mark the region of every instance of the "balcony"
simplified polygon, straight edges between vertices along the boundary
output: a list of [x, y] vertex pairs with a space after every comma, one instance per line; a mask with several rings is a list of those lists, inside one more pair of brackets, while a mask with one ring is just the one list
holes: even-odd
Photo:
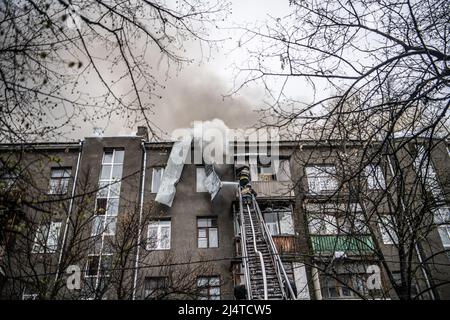
[[373, 241], [370, 235], [355, 235], [351, 236], [343, 235], [315, 235], [311, 237], [311, 241], [314, 254], [326, 254], [332, 253], [336, 251], [342, 251], [348, 254], [358, 255], [365, 254], [371, 254], [374, 250], [374, 246]]
[[279, 254], [291, 254], [295, 253], [295, 240], [294, 236], [273, 236], [272, 238]]
[[283, 197], [287, 198], [295, 196], [293, 189], [293, 185], [291, 182], [271, 181], [251, 181], [252, 188], [257, 192], [258, 198]]

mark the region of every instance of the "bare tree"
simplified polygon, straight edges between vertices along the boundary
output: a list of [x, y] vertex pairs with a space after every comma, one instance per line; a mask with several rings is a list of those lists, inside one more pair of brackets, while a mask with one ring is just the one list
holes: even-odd
[[55, 1], [33, 0], [16, 1], [4, 0], [0, 4], [0, 101], [1, 141], [28, 141], [47, 135], [70, 132], [81, 121], [92, 121], [97, 124], [99, 120], [121, 115], [132, 122], [143, 121], [154, 134], [159, 128], [149, 120], [149, 113], [153, 107], [152, 100], [162, 98], [159, 91], [164, 87], [160, 80], [164, 78], [163, 64], [176, 70], [186, 63], [192, 62], [195, 55], [186, 48], [196, 42], [205, 56], [219, 43], [211, 34], [217, 23], [228, 14], [229, 3], [220, 1], [88, 1]]
[[[190, 255], [154, 250], [159, 239], [147, 232], [149, 225], [164, 214], [151, 201], [141, 209], [136, 203], [125, 195], [120, 197], [120, 209], [116, 218], [102, 211], [96, 200], [109, 185], [98, 185], [90, 180], [91, 170], [86, 170], [83, 177], [79, 177], [75, 196], [53, 196], [48, 194], [47, 183], [43, 184], [38, 169], [53, 159], [47, 154], [33, 153], [33, 162], [26, 158], [20, 160], [20, 165], [10, 168], [23, 169], [15, 177], [14, 183], [8, 183], [9, 179], [1, 179], [0, 195], [2, 200], [0, 207], [2, 214], [8, 209], [12, 214], [2, 216], [3, 222], [1, 230], [2, 242], [2, 255], [0, 261], [0, 266], [5, 273], [6, 283], [1, 292], [2, 298], [13, 299], [30, 298], [37, 299], [132, 299], [136, 298], [171, 299], [181, 298], [194, 299], [201, 296], [201, 289], [198, 285], [198, 276], [214, 274], [214, 264], [205, 257], [194, 258]], [[81, 288], [72, 290], [67, 288], [67, 277], [66, 270], [71, 266], [79, 266], [81, 273]], [[146, 287], [146, 276], [155, 276], [168, 280], [163, 289], [159, 288], [154, 292]], [[138, 171], [114, 183], [125, 183], [140, 173]], [[9, 163], [15, 163], [21, 157], [11, 156]], [[138, 247], [139, 249], [138, 265], [136, 261]], [[63, 228], [67, 228], [66, 235]], [[57, 230], [53, 229], [56, 224]]]
[[[360, 251], [364, 263], [372, 260], [382, 266], [385, 271], [386, 286], [393, 289], [401, 299], [428, 298], [439, 298], [437, 288], [449, 284], [442, 276], [448, 268], [449, 263], [439, 239], [435, 239], [437, 231], [449, 224], [447, 212], [448, 195], [436, 176], [431, 160], [435, 151], [445, 150], [448, 137], [449, 111], [448, 23], [449, 7], [444, 1], [297, 1], [289, 1], [291, 13], [284, 17], [274, 17], [260, 25], [244, 28], [239, 44], [249, 54], [245, 64], [237, 66], [235, 92], [253, 82], [263, 85], [270, 99], [267, 107], [261, 109], [262, 126], [275, 126], [283, 129], [289, 139], [307, 140], [293, 159], [302, 168], [308, 165], [334, 163], [337, 170], [328, 173], [325, 165], [318, 167], [336, 181], [334, 187], [325, 195], [311, 196], [309, 189], [302, 189], [300, 181], [294, 181], [305, 202], [334, 204], [335, 227], [338, 231], [355, 219], [350, 205], [358, 204], [366, 225], [366, 232], [374, 242], [370, 255]], [[333, 267], [339, 261], [328, 255], [322, 266], [314, 265], [328, 276], [337, 277]], [[384, 187], [377, 191], [367, 187], [369, 175], [379, 176], [380, 171], [384, 176]], [[389, 231], [384, 235], [395, 249], [391, 255], [383, 250], [380, 226]], [[422, 293], [414, 290], [417, 282], [421, 282]], [[302, 93], [305, 99], [297, 98]]]
[[[431, 130], [447, 120], [449, 67], [447, 21], [449, 9], [444, 1], [404, 1], [370, 1], [363, 0], [346, 2], [300, 1], [289, 1], [293, 12], [285, 17], [274, 18], [263, 25], [245, 29], [240, 42], [249, 55], [245, 65], [238, 66], [237, 90], [248, 83], [255, 81], [262, 82], [273, 100], [267, 110], [274, 118], [271, 124], [296, 126], [304, 121], [321, 120], [326, 123], [330, 118], [351, 115], [370, 126], [370, 116], [376, 116], [381, 122], [373, 131], [383, 130], [383, 137], [400, 128], [399, 121], [403, 120], [402, 129], [415, 133]], [[298, 93], [298, 89], [308, 96], [312, 96], [311, 101], [301, 101], [293, 96]], [[429, 122], [423, 123], [416, 120], [424, 114], [428, 116]], [[347, 105], [350, 100], [354, 105], [350, 110]], [[288, 90], [290, 85], [295, 86], [296, 90]]]

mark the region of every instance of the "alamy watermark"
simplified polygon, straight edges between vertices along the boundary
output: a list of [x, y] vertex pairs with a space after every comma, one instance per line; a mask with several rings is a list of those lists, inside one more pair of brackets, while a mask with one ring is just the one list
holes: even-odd
[[66, 281], [66, 285], [69, 290], [79, 290], [81, 287], [81, 268], [77, 265], [71, 265], [66, 269], [66, 273], [69, 274]]
[[[203, 122], [199, 121], [195, 121], [192, 128], [184, 128], [174, 130], [171, 137], [173, 141], [184, 142], [186, 145], [193, 144], [193, 153], [191, 154], [190, 148], [180, 148], [180, 154], [173, 158], [174, 160], [181, 161], [185, 164], [246, 164], [254, 162], [259, 162], [260, 164], [277, 166], [279, 157], [280, 136], [278, 129], [272, 128], [261, 130], [250, 129], [244, 130], [240, 129], [238, 130], [230, 129], [225, 126], [213, 125], [209, 121]], [[186, 152], [190, 154], [183, 154]]]

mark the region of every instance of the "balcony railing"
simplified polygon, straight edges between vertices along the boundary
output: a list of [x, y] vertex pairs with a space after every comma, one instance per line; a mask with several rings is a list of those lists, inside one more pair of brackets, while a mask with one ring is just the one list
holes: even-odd
[[294, 236], [272, 236], [272, 238], [276, 247], [278, 252], [281, 254], [290, 254], [295, 253], [295, 240]]
[[368, 254], [373, 253], [374, 249], [373, 241], [370, 235], [354, 235], [350, 236], [346, 235], [315, 235], [311, 237], [312, 247], [315, 254], [330, 253], [337, 251], [342, 251], [347, 253], [356, 255], [361, 254]]
[[251, 183], [252, 187], [258, 194], [257, 198], [272, 197], [294, 197], [293, 185], [291, 182], [269, 181], [252, 181]]

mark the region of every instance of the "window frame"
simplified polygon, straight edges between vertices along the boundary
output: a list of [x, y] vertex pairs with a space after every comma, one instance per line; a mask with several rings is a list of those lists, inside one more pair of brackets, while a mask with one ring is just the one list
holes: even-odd
[[[264, 220], [268, 228], [271, 233], [271, 236], [294, 236], [295, 234], [295, 230], [294, 219], [292, 209], [286, 210], [278, 209], [274, 209], [276, 210], [262, 212], [263, 214]], [[285, 214], [289, 214], [292, 228], [292, 233], [290, 233], [282, 232], [281, 216]], [[271, 214], [275, 215], [275, 222], [272, 222], [268, 223], [266, 219], [266, 215], [268, 215]], [[272, 228], [268, 226], [270, 225], [274, 225], [272, 224], [276, 224], [277, 234], [272, 234]]]
[[[52, 254], [57, 251], [59, 243], [59, 236], [61, 231], [62, 225], [62, 221], [52, 221], [48, 223], [42, 223], [38, 225], [36, 230], [31, 252], [35, 254], [43, 254], [41, 253]], [[56, 237], [51, 237], [52, 230], [54, 231], [56, 227], [57, 231]], [[53, 239], [54, 243], [50, 244], [49, 242]], [[43, 233], [43, 227], [45, 231]], [[40, 236], [42, 236], [40, 240]]]
[[[164, 175], [165, 167], [161, 166], [157, 167], [153, 167], [152, 170], [152, 176], [151, 189], [151, 193], [158, 193], [161, 186], [163, 175]], [[157, 172], [159, 172], [159, 184], [157, 189], [155, 186], [155, 177]]]
[[[394, 227], [392, 226], [393, 220], [394, 218], [392, 214], [382, 214], [384, 215], [380, 215], [378, 223], [380, 235], [381, 235], [381, 239], [384, 245], [398, 245], [399, 241], [398, 240], [398, 236], [396, 232]], [[389, 221], [386, 220], [389, 219]]]
[[[320, 212], [308, 212], [308, 231], [311, 236], [332, 236], [330, 235], [337, 236], [339, 233], [339, 226], [337, 220], [336, 214], [332, 213]], [[324, 231], [317, 231], [313, 231], [314, 226], [310, 224], [314, 221], [319, 221], [321, 229], [325, 227]], [[331, 217], [330, 221], [324, 217]]]
[[[144, 278], [144, 290], [143, 299], [146, 300], [151, 300], [158, 299], [159, 297], [159, 292], [163, 292], [169, 289], [169, 277], [167, 276], [149, 276]], [[157, 286], [153, 289], [148, 289], [147, 286], [147, 282], [152, 280], [156, 281]], [[161, 282], [163, 283], [163, 287], [158, 287]], [[149, 290], [154, 290], [149, 294], [148, 295], [147, 291], [151, 291]], [[155, 295], [154, 298], [150, 296]]]
[[[151, 251], [157, 251], [170, 250], [171, 248], [171, 228], [172, 230], [171, 223], [171, 219], [157, 219], [159, 220], [154, 220], [150, 222], [147, 228], [147, 239], [146, 250]], [[168, 241], [165, 242], [168, 243], [168, 247], [162, 247], [163, 240], [162, 237], [162, 229], [168, 227], [169, 231]], [[150, 238], [150, 230], [155, 227], [156, 225], [156, 234], [157, 234], [155, 243], [156, 247], [152, 246], [152, 243], [150, 243], [151, 239]]]
[[[204, 275], [201, 275], [197, 277], [197, 289], [200, 291], [199, 294], [199, 300], [221, 300], [221, 280], [220, 275], [212, 275], [208, 276]], [[211, 294], [211, 289], [218, 289], [218, 294]], [[199, 284], [201, 280], [206, 280], [207, 284], [208, 285], [201, 285]], [[204, 290], [206, 290], [206, 295], [204, 294], [200, 294], [200, 293], [200, 292]], [[212, 283], [212, 281], [217, 281], [217, 284]], [[217, 299], [210, 299], [213, 297], [217, 297]]]
[[[366, 296], [370, 296], [370, 291], [365, 284], [364, 286], [363, 284], [362, 291], [359, 291], [359, 285], [361, 280], [365, 280], [366, 284], [367, 278], [371, 275], [366, 273], [339, 273], [334, 276], [322, 274], [320, 278], [320, 286], [322, 295], [327, 299], [333, 300], [348, 299], [359, 299], [360, 297], [352, 290], [358, 291], [361, 295]], [[338, 296], [331, 296], [329, 288], [333, 288], [336, 292]], [[330, 281], [335, 285], [332, 287], [323, 285], [328, 283]], [[344, 291], [348, 291], [349, 295], [344, 295]], [[347, 281], [343, 281], [342, 277], [346, 277]], [[327, 290], [327, 294], [323, 294], [325, 290]]]
[[[206, 217], [202, 216], [198, 216], [197, 219], [197, 248], [200, 249], [215, 249], [220, 247], [219, 237], [218, 218], [217, 216], [210, 216]], [[210, 231], [211, 229], [215, 229], [217, 234], [217, 246], [210, 246]], [[211, 220], [210, 224], [212, 225], [208, 227], [208, 222], [206, 223], [207, 227], [201, 227], [199, 226], [199, 222], [200, 220]], [[200, 239], [206, 239], [206, 242], [207, 246], [205, 247], [200, 247], [199, 242]], [[200, 230], [203, 230], [204, 228], [206, 237], [200, 237]], [[215, 219], [215, 224], [216, 226], [214, 228], [212, 221], [214, 221]]]
[[[92, 217], [91, 235], [100, 236], [114, 236], [116, 232], [117, 218], [119, 214], [121, 183], [122, 176], [118, 180], [113, 177], [114, 166], [121, 167], [120, 172], [123, 172], [123, 163], [125, 152], [123, 148], [116, 148], [112, 149], [105, 149], [103, 152], [101, 167], [101, 172], [103, 171], [104, 166], [109, 166], [110, 168], [109, 177], [106, 179], [102, 178], [102, 172], [99, 176], [98, 189], [95, 201], [95, 207], [94, 214]], [[100, 233], [95, 233], [94, 230], [98, 230], [95, 223], [98, 219], [103, 221]], [[122, 162], [118, 161], [116, 163], [116, 157], [118, 152], [121, 152]], [[110, 155], [111, 161], [106, 161], [105, 159], [109, 158], [109, 153]], [[101, 206], [102, 211], [99, 210]]]
[[[306, 179], [307, 179], [308, 191], [309, 194], [317, 195], [328, 194], [334, 192], [338, 190], [339, 183], [337, 177], [337, 170], [336, 165], [332, 164], [309, 164], [304, 167]], [[317, 187], [321, 187], [323, 185], [329, 185], [332, 187], [324, 189], [323, 188], [317, 189]], [[328, 183], [324, 183], [323, 180], [327, 180], [325, 179], [329, 179]], [[312, 170], [316, 170], [316, 173], [311, 172]], [[330, 169], [334, 172], [328, 172], [329, 169]]]
[[368, 190], [386, 190], [386, 178], [381, 166], [377, 164], [370, 164], [366, 166], [364, 170], [367, 181], [367, 186]]
[[[51, 168], [49, 184], [48, 194], [51, 195], [63, 195], [67, 194], [69, 187], [69, 185], [72, 179], [72, 167], [66, 166], [68, 167], [53, 167]], [[62, 172], [61, 176], [54, 176], [54, 172], [58, 172], [56, 171], [62, 171]]]
[[[112, 267], [112, 260], [113, 254], [111, 253], [105, 253], [99, 252], [101, 253], [89, 253], [87, 257], [86, 265], [85, 270], [85, 277], [88, 278], [111, 277]], [[98, 260], [96, 264], [97, 265], [96, 270], [97, 270], [96, 274], [89, 274], [90, 266], [90, 259], [94, 257], [98, 259]], [[106, 257], [111, 258], [111, 268], [108, 269], [104, 269], [104, 265], [103, 265], [105, 256]]]
[[[270, 182], [277, 181], [277, 176], [273, 167], [273, 164], [262, 164], [259, 162], [258, 161], [256, 169], [257, 171], [257, 176], [258, 180], [256, 181], [266, 182]], [[266, 168], [270, 168], [272, 172], [268, 173], [261, 172]], [[263, 177], [267, 177], [268, 178], [263, 178]]]

